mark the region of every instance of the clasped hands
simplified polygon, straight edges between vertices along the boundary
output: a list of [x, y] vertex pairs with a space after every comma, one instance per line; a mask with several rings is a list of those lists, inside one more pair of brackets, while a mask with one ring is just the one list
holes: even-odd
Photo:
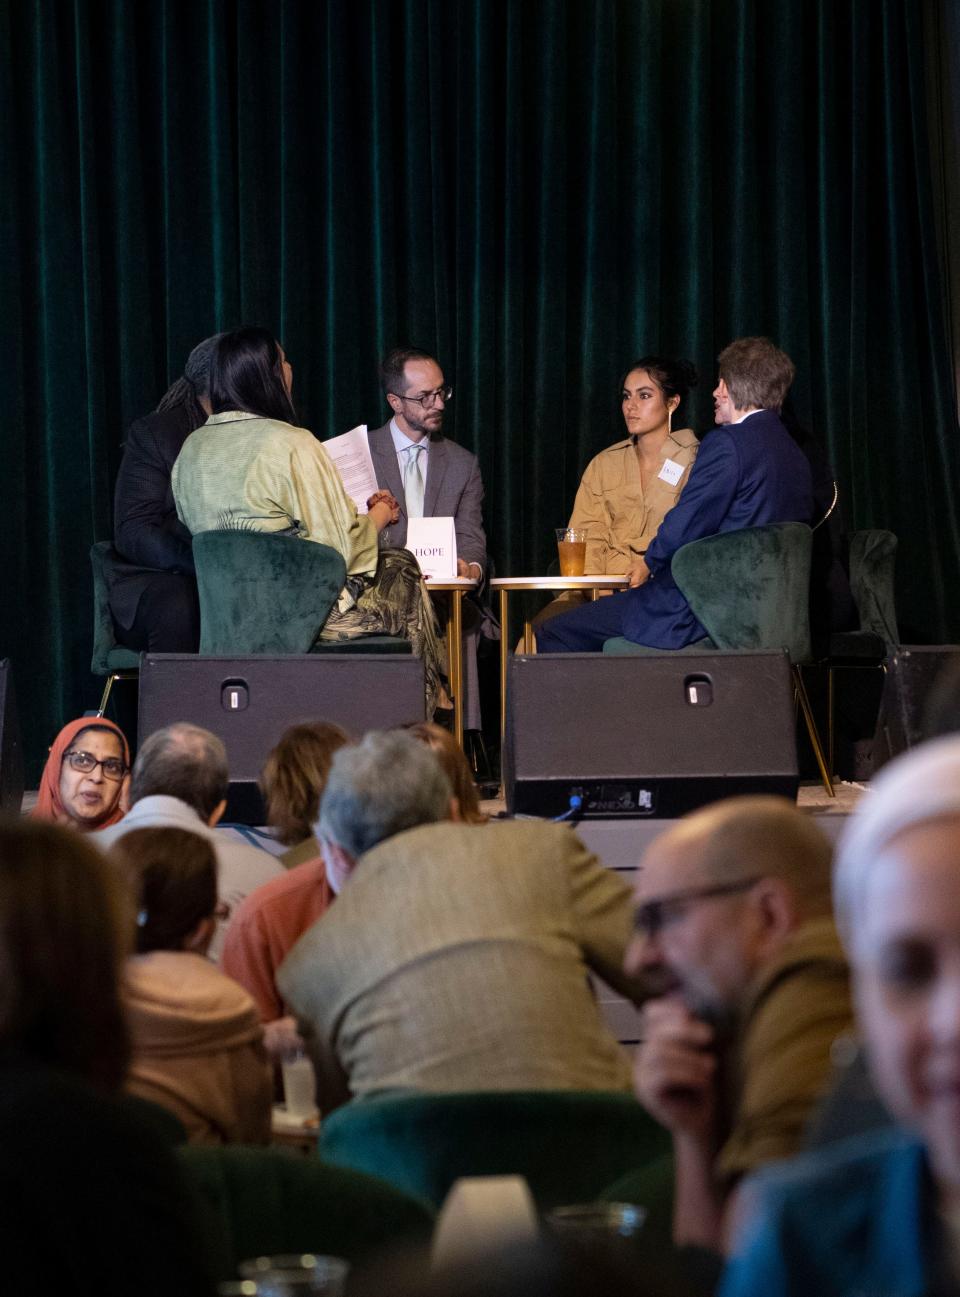
[[374, 522], [378, 531], [389, 525], [395, 524], [399, 521], [400, 511], [398, 502], [389, 490], [382, 489], [375, 492], [367, 501], [368, 514]]
[[712, 1137], [717, 1108], [715, 1034], [711, 1026], [693, 1015], [683, 1003], [673, 999], [657, 999], [646, 1003], [643, 1012], [643, 1041], [636, 1054], [634, 1072], [635, 1089], [638, 1099], [657, 1120], [674, 1133], [705, 1139]]

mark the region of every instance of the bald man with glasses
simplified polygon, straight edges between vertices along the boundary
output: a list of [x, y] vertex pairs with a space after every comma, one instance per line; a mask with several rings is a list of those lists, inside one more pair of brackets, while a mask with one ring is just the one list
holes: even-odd
[[742, 1176], [799, 1150], [805, 1126], [829, 1082], [833, 1042], [850, 1030], [852, 1018], [847, 965], [831, 916], [831, 845], [810, 818], [783, 798], [743, 796], [709, 806], [685, 818], [651, 843], [642, 861], [635, 893], [635, 934], [626, 954], [626, 971], [642, 978], [650, 998], [644, 1008], [643, 1042], [635, 1058], [635, 1090], [641, 1102], [673, 1134], [676, 1178], [673, 1227], [674, 1242], [725, 1250], [735, 1216], [737, 1189]]
[[[408, 520], [412, 517], [453, 517], [455, 530], [458, 575], [483, 582], [487, 565], [486, 540], [482, 517], [483, 485], [476, 455], [442, 435], [445, 414], [454, 394], [437, 360], [425, 351], [410, 347], [395, 347], [384, 356], [380, 366], [380, 379], [392, 416], [382, 427], [368, 430], [369, 445], [379, 488], [393, 495], [400, 506], [399, 520], [380, 532], [380, 545], [398, 549], [406, 546]], [[466, 691], [465, 721], [467, 729], [481, 729], [475, 653], [482, 614], [464, 603], [464, 660]]]

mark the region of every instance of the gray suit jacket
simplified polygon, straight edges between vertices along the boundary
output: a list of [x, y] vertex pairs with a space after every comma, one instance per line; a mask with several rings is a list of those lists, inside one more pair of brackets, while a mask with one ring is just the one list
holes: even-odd
[[[447, 438], [431, 439], [424, 499], [424, 514], [428, 517], [454, 517], [458, 557], [469, 563], [475, 562], [486, 572], [486, 541], [482, 518], [483, 487], [477, 458], [474, 454]], [[402, 548], [406, 545], [407, 519], [404, 490], [388, 420], [382, 427], [368, 431], [369, 445], [379, 488], [391, 490], [400, 505], [400, 518], [397, 524], [386, 527], [380, 534], [380, 544], [390, 548]]]
[[449, 823], [425, 825], [387, 839], [360, 860], [334, 905], [299, 940], [277, 973], [277, 986], [300, 1020], [317, 1063], [321, 1107], [327, 1111], [350, 1098], [387, 1090], [438, 1092], [509, 1089], [629, 1090], [630, 1070], [626, 1056], [605, 1026], [587, 980], [588, 969], [636, 1000], [640, 989], [621, 969], [632, 921], [631, 892], [617, 874], [598, 863], [568, 826], [519, 821], [476, 826]]

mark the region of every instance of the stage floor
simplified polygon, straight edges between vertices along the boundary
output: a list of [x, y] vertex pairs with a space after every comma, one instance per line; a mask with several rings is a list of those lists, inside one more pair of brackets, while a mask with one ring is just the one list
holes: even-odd
[[[576, 825], [576, 831], [590, 849], [609, 867], [632, 875], [644, 851], [654, 839], [676, 821], [668, 819], [607, 819], [579, 821]], [[866, 786], [843, 781], [835, 781], [836, 798], [830, 799], [819, 782], [802, 784], [798, 793], [797, 806], [813, 816], [821, 828], [834, 842]], [[481, 802], [483, 811], [492, 816], [504, 815], [505, 803], [502, 797]]]

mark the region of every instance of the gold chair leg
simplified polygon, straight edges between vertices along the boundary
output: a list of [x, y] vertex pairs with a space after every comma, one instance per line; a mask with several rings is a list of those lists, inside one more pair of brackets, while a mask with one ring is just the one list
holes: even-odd
[[100, 717], [104, 716], [114, 682], [119, 678], [117, 673], [110, 673], [107, 677], [103, 693], [100, 702], [98, 710], [96, 714]]
[[796, 664], [792, 664], [792, 671], [794, 679], [796, 694], [803, 712], [810, 740], [813, 747], [824, 789], [832, 799], [836, 796], [831, 777], [826, 764], [821, 742], [800, 670]]
[[834, 696], [835, 682], [834, 668], [831, 664], [828, 668], [828, 767], [831, 774], [836, 770], [835, 757], [835, 700]]

